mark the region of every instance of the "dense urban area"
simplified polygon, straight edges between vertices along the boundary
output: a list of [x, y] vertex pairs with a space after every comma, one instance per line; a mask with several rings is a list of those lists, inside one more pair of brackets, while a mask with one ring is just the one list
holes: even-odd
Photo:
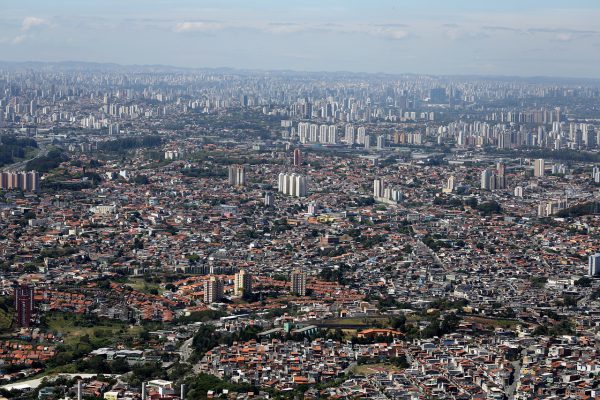
[[554, 79], [200, 70], [76, 63], [0, 63], [0, 398], [39, 399], [346, 399], [600, 399], [600, 81]]

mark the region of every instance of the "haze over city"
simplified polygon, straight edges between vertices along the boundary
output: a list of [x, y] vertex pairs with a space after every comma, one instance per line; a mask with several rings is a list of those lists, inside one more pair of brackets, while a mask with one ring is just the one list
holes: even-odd
[[515, 1], [441, 0], [407, 1], [313, 1], [294, 2], [270, 0], [246, 1], [175, 1], [113, 0], [102, 2], [69, 0], [57, 1], [4, 1], [0, 27], [0, 59], [6, 61], [84, 61], [126, 64], [157, 64], [187, 67], [226, 67], [271, 70], [285, 69], [301, 71], [335, 71], [469, 75], [555, 76], [600, 78], [600, 32], [598, 28], [600, 5], [597, 1]]

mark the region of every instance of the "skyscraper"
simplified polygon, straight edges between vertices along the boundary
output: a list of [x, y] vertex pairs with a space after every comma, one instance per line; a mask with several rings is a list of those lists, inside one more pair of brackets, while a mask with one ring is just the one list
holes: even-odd
[[34, 307], [34, 292], [33, 288], [27, 285], [17, 285], [14, 289], [15, 298], [16, 320], [18, 327], [31, 327], [31, 320]]
[[252, 294], [252, 275], [243, 269], [234, 275], [234, 296], [241, 296], [245, 294]]
[[306, 296], [306, 281], [307, 277], [305, 272], [304, 272], [299, 269], [294, 269], [291, 274], [291, 291], [295, 294], [301, 296]]

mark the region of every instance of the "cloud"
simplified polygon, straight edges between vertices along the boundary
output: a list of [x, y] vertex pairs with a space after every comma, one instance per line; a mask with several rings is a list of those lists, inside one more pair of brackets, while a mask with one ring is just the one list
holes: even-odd
[[49, 22], [45, 19], [37, 17], [31, 16], [29, 16], [24, 18], [21, 25], [21, 29], [23, 32], [27, 32], [33, 28], [46, 25], [49, 25]]
[[402, 40], [410, 37], [410, 33], [406, 25], [396, 24], [387, 24], [385, 25], [376, 25], [372, 27], [366, 29], [366, 33], [372, 36], [376, 36], [394, 40]]
[[195, 32], [212, 32], [224, 29], [225, 25], [219, 22], [209, 21], [186, 21], [177, 24], [174, 28], [174, 31], [178, 33]]

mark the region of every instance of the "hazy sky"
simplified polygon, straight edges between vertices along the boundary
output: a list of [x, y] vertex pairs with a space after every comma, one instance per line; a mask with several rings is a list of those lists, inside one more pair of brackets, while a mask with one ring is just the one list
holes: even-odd
[[600, 78], [600, 0], [594, 0], [319, 0], [220, 0], [36, 0], [1, 0], [0, 5], [0, 61], [62, 61], [67, 60], [140, 64], [161, 64], [191, 67], [228, 67], [262, 69], [286, 69], [320, 71], [353, 71], [398, 73], [540, 75]]

